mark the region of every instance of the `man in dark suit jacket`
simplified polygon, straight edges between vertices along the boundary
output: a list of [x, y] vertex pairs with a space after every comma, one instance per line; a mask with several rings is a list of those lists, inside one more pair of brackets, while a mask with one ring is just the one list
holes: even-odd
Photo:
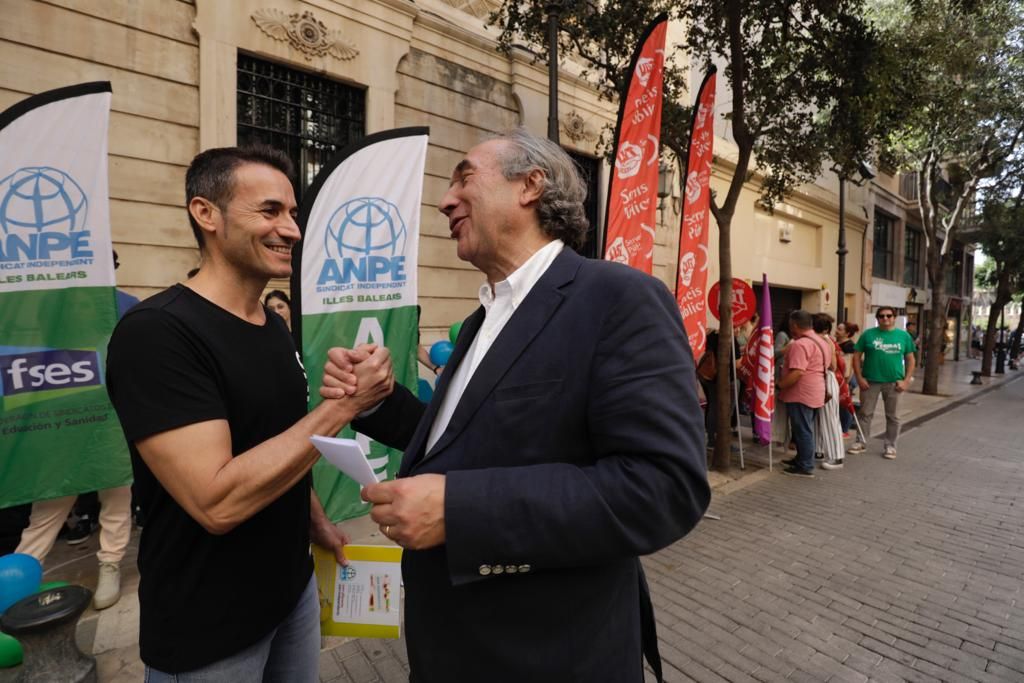
[[[365, 488], [363, 494], [384, 534], [404, 547], [407, 639], [412, 682], [642, 682], [642, 650], [656, 660], [653, 614], [638, 557], [658, 550], [681, 538], [699, 521], [710, 499], [693, 360], [674, 299], [659, 280], [618, 264], [584, 259], [571, 250], [587, 229], [582, 203], [586, 191], [569, 157], [551, 142], [517, 131], [474, 147], [457, 166], [439, 210], [447, 215], [459, 254], [488, 276], [480, 294], [483, 306], [466, 320], [429, 407], [401, 388], [355, 426], [360, 432], [406, 451], [398, 479]], [[341, 368], [356, 357], [335, 349], [331, 356]]]

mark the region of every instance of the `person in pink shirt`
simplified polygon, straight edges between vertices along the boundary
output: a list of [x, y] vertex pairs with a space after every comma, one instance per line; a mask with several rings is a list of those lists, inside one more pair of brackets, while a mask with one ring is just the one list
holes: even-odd
[[781, 379], [778, 384], [781, 399], [786, 405], [797, 450], [797, 456], [786, 463], [785, 474], [813, 477], [815, 441], [814, 432], [815, 412], [825, 404], [825, 369], [831, 365], [832, 350], [814, 334], [812, 313], [798, 309], [791, 314], [789, 324], [792, 341], [787, 349]]

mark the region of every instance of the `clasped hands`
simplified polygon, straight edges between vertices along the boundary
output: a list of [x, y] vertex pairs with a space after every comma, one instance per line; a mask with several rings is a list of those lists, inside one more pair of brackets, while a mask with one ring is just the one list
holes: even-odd
[[[362, 488], [361, 495], [363, 500], [373, 505], [370, 515], [385, 536], [402, 547], [415, 550], [432, 548], [445, 542], [444, 506], [445, 486], [445, 475], [425, 474], [375, 484]], [[354, 349], [334, 348], [329, 349], [320, 395], [325, 399], [336, 399], [348, 396], [358, 399], [363, 411], [373, 408], [393, 391], [394, 380], [390, 357], [386, 348], [370, 344], [364, 344]]]

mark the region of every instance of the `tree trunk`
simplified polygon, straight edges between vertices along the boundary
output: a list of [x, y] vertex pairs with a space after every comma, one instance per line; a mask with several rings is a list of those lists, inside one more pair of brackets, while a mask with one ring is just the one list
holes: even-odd
[[984, 339], [981, 371], [983, 375], [987, 377], [991, 376], [992, 370], [993, 351], [1000, 313], [1011, 297], [1009, 289], [1009, 270], [1005, 265], [998, 270], [997, 285], [994, 300], [990, 310]]
[[932, 240], [927, 251], [929, 278], [932, 290], [931, 317], [928, 334], [926, 339], [924, 376], [922, 392], [927, 395], [938, 395], [939, 374], [946, 321], [946, 306], [947, 296], [945, 289], [946, 258], [941, 254], [941, 245]]
[[733, 335], [731, 310], [732, 292], [731, 243], [731, 216], [718, 219], [719, 235], [720, 294], [718, 317], [720, 322], [718, 338], [717, 361], [718, 373], [716, 382], [717, 390], [717, 429], [713, 458], [713, 468], [720, 472], [728, 472], [731, 467], [731, 446], [732, 438], [730, 422], [733, 404], [732, 375], [731, 365], [734, 361], [733, 354]]

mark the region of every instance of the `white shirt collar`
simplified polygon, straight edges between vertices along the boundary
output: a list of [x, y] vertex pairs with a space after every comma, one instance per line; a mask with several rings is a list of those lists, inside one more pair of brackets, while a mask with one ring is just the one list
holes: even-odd
[[508, 297], [512, 298], [510, 302], [514, 311], [564, 248], [564, 243], [557, 239], [550, 242], [536, 252], [504, 280], [495, 284], [492, 291], [490, 283], [484, 283], [479, 289], [479, 299], [485, 310], [489, 311], [496, 301]]

